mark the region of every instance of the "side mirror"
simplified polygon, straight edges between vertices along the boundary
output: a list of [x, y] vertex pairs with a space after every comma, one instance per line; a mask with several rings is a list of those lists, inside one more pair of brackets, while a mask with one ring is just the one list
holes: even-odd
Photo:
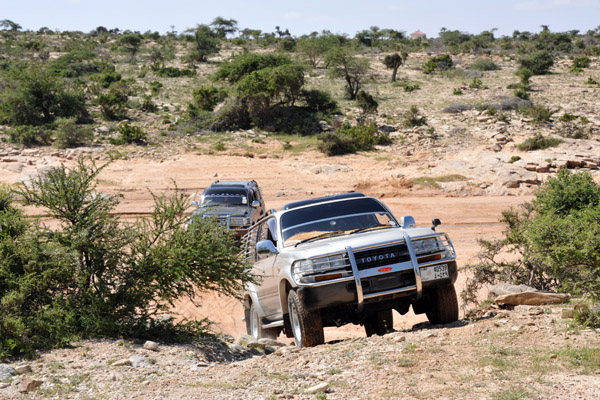
[[266, 253], [274, 254], [278, 254], [278, 251], [272, 241], [268, 240], [263, 240], [265, 241], [261, 241], [256, 244], [256, 250], [257, 254], [268, 254]]
[[434, 230], [435, 232], [436, 227], [442, 224], [441, 220], [437, 218], [433, 219], [432, 220], [432, 230]]
[[193, 201], [192, 200], [191, 205], [195, 206], [199, 206], [199, 203], [197, 201]]
[[259, 208], [261, 204], [260, 201], [254, 200], [253, 202], [252, 200], [251, 207], [255, 208]]
[[401, 222], [402, 228], [406, 229], [407, 228], [412, 228], [416, 227], [416, 223], [413, 217], [411, 216], [404, 216], [402, 217], [401, 218]]

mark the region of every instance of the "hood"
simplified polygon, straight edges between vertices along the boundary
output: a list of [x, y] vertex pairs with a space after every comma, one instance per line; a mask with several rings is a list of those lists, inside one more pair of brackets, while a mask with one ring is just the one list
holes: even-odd
[[334, 237], [301, 244], [296, 247], [292, 246], [286, 247], [283, 252], [294, 253], [294, 258], [298, 259], [307, 258], [344, 251], [346, 247], [358, 248], [398, 240], [404, 239], [404, 235], [411, 237], [426, 235], [435, 233], [431, 228], [411, 228], [407, 229], [399, 228], [390, 228], [377, 231], [370, 231], [349, 235], [342, 235]]
[[222, 217], [233, 216], [247, 217], [251, 215], [253, 209], [249, 207], [244, 206], [222, 207], [218, 207], [212, 206], [210, 207], [200, 207], [195, 211], [194, 211], [193, 215], [202, 215]]

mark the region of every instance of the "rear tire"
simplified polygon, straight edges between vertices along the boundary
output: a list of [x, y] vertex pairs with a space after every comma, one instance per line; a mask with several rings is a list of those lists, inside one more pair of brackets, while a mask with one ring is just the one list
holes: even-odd
[[310, 312], [306, 310], [303, 303], [299, 298], [296, 292], [293, 290], [288, 293], [288, 306], [290, 323], [294, 338], [298, 347], [313, 347], [324, 343], [324, 334], [321, 315], [319, 310]]
[[427, 317], [431, 324], [445, 324], [457, 321], [459, 312], [456, 292], [453, 284], [446, 286], [441, 286], [436, 288], [431, 291], [429, 305], [426, 312]]
[[369, 337], [375, 334], [378, 335], [383, 335], [393, 330], [393, 309], [379, 311], [368, 316], [363, 323], [367, 336]]
[[279, 334], [279, 328], [262, 328], [262, 320], [258, 314], [257, 310], [252, 302], [249, 309], [245, 310], [245, 318], [246, 322], [247, 334], [254, 337], [256, 339], [267, 338], [276, 340]]

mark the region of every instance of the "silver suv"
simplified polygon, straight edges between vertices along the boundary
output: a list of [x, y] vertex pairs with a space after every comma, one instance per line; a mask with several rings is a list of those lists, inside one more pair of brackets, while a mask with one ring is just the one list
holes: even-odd
[[289, 338], [294, 337], [297, 345], [301, 347], [315, 346], [324, 342], [323, 326], [339, 326], [349, 323], [364, 325], [367, 335], [383, 334], [392, 329], [393, 324], [392, 309], [402, 314], [408, 313], [411, 304], [416, 314], [425, 313], [432, 324], [442, 324], [458, 320], [458, 304], [454, 286], [457, 276], [456, 254], [448, 235], [434, 231], [441, 221], [434, 219], [432, 228], [416, 228], [413, 217], [403, 217], [399, 222], [384, 203], [357, 192], [289, 203], [279, 211], [265, 217], [250, 229], [243, 242], [245, 257], [254, 265], [253, 272], [260, 278], [258, 283], [248, 285], [244, 295], [245, 320], [248, 333], [256, 338], [276, 338], [282, 330]]

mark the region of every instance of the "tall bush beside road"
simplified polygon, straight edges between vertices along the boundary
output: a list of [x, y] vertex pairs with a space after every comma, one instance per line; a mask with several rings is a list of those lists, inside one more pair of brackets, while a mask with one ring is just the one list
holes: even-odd
[[179, 323], [157, 323], [156, 316], [168, 311], [175, 300], [181, 297], [193, 297], [197, 291], [214, 290], [227, 295], [236, 295], [241, 290], [243, 283], [252, 279], [243, 261], [238, 260], [236, 246], [225, 230], [209, 220], [199, 219], [186, 226], [188, 205], [183, 193], [176, 190], [173, 196], [153, 195], [155, 205], [151, 216], [129, 224], [121, 221], [112, 213], [119, 202], [119, 196], [96, 193], [97, 178], [103, 168], [81, 162], [72, 169], [61, 167], [52, 169], [16, 190], [17, 197], [24, 205], [44, 208], [47, 215], [61, 223], [57, 229], [50, 229], [37, 222], [24, 222], [20, 211], [12, 206], [10, 193], [5, 190], [1, 194], [0, 228], [0, 358], [22, 354], [29, 355], [37, 349], [63, 345], [77, 337], [102, 337], [129, 336], [171, 339], [183, 334], [197, 335], [205, 331], [206, 325], [201, 322]]

